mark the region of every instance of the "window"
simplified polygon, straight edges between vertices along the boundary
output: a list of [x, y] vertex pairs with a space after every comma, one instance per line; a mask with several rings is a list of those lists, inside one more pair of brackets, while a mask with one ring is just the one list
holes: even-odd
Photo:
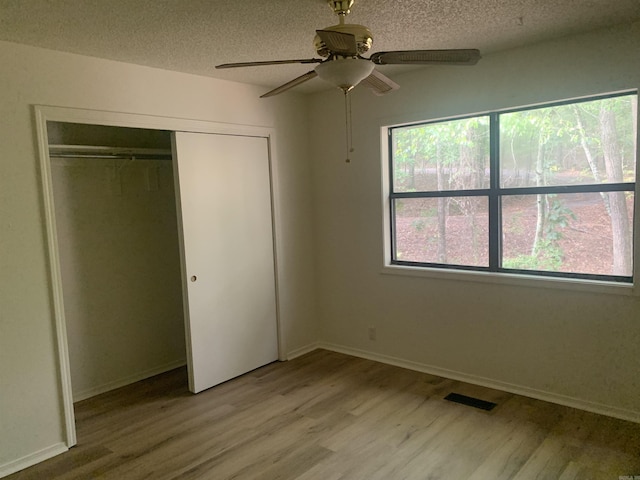
[[472, 117], [389, 128], [391, 264], [613, 281], [630, 283], [633, 279], [633, 237], [636, 166], [637, 94], [628, 93], [558, 104], [491, 113]]

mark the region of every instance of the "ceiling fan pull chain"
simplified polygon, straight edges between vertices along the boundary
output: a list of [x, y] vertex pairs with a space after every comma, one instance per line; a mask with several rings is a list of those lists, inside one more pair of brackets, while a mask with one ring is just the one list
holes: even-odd
[[345, 124], [346, 148], [347, 154], [346, 159], [346, 163], [350, 163], [350, 153], [354, 152], [353, 143], [353, 134], [352, 115], [351, 98], [349, 94], [349, 90], [344, 90], [345, 104]]

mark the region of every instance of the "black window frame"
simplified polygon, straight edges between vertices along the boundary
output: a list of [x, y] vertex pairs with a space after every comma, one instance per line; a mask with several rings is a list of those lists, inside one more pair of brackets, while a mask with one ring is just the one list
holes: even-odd
[[[480, 114], [459, 116], [387, 127], [388, 143], [388, 196], [389, 204], [390, 264], [397, 266], [432, 268], [446, 270], [468, 271], [524, 275], [530, 277], [555, 278], [612, 282], [628, 285], [634, 283], [634, 274], [636, 266], [636, 236], [637, 208], [633, 212], [632, 235], [632, 275], [628, 276], [506, 268], [501, 266], [502, 252], [502, 234], [501, 201], [503, 197], [532, 194], [560, 194], [629, 191], [636, 195], [638, 156], [636, 151], [636, 178], [634, 182], [629, 182], [529, 187], [516, 187], [504, 188], [500, 186], [500, 119], [501, 115], [545, 108], [577, 104], [607, 99], [634, 95], [639, 96], [637, 89], [620, 92], [509, 109], [492, 111]], [[394, 163], [393, 134], [394, 130], [415, 126], [429, 125], [481, 117], [489, 117], [489, 188], [481, 189], [433, 191], [399, 192], [394, 191]], [[396, 199], [469, 197], [479, 196], [488, 198], [488, 215], [489, 229], [488, 247], [489, 263], [488, 267], [400, 260], [396, 258], [396, 220], [395, 203]]]

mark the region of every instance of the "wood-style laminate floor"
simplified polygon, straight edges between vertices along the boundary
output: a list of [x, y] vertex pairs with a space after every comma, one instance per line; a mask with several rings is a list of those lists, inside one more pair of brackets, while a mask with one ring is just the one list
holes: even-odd
[[[323, 350], [318, 350], [290, 362], [274, 363], [197, 395], [187, 392], [185, 370], [176, 370], [76, 404], [78, 446], [64, 454], [8, 477], [12, 480], [139, 479], [364, 480], [436, 479], [451, 480], [551, 479], [556, 480], [618, 480], [619, 476], [640, 475], [640, 425]], [[452, 391], [498, 403], [490, 412], [446, 401], [442, 398]]]

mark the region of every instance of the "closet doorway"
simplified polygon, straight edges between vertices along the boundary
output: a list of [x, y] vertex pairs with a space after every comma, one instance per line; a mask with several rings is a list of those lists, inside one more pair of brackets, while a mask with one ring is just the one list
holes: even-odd
[[69, 448], [76, 443], [72, 402], [187, 364], [190, 390], [196, 393], [278, 359], [281, 352], [277, 313], [276, 213], [273, 199], [274, 165], [270, 154], [271, 132], [266, 129], [51, 107], [36, 107], [45, 207], [60, 366], [61, 390]]
[[186, 364], [185, 341], [178, 233], [170, 132], [163, 131], [56, 122], [48, 122], [47, 127], [52, 184], [73, 397], [76, 402]]

